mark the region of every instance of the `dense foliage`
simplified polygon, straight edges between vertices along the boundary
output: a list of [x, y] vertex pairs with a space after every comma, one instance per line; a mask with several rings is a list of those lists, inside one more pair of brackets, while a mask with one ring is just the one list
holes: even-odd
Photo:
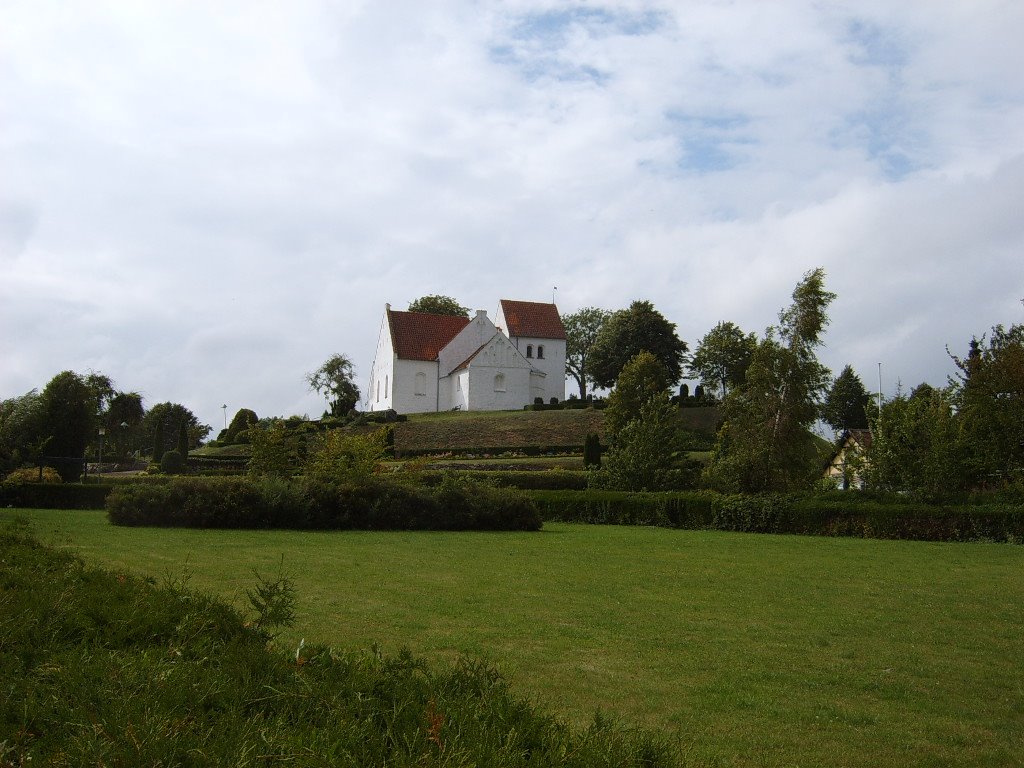
[[5, 637], [0, 649], [0, 764], [71, 768], [84, 765], [167, 766], [277, 765], [308, 766], [430, 765], [545, 766], [668, 766], [677, 764], [679, 754], [664, 737], [619, 727], [597, 718], [587, 730], [574, 729], [513, 695], [496, 669], [465, 659], [445, 668], [433, 669], [405, 652], [390, 658], [373, 651], [339, 651], [310, 644], [283, 653], [267, 643], [269, 624], [288, 617], [288, 581], [260, 579], [248, 593], [253, 615], [246, 617], [227, 604], [187, 588], [183, 580], [145, 581], [129, 575], [89, 569], [70, 554], [44, 548], [25, 534], [0, 530], [0, 579], [5, 587], [0, 615]]
[[604, 425], [606, 434], [613, 443], [619, 432], [632, 421], [640, 417], [642, 407], [653, 398], [665, 395], [669, 386], [668, 374], [661, 362], [651, 352], [641, 351], [629, 360], [624, 365], [615, 383], [615, 387], [608, 397]]
[[819, 457], [811, 430], [820, 412], [820, 404], [830, 381], [829, 372], [817, 359], [815, 350], [821, 343], [821, 336], [828, 323], [827, 308], [836, 295], [824, 289], [824, 272], [820, 268], [807, 273], [792, 294], [793, 304], [779, 313], [779, 327], [769, 329], [755, 351], [742, 385], [731, 390], [723, 405], [724, 417], [712, 460], [705, 473], [705, 482], [721, 490], [746, 492], [785, 491], [809, 486], [820, 470]]
[[432, 530], [539, 530], [541, 522], [535, 506], [524, 496], [465, 478], [450, 476], [431, 489], [381, 480], [349, 484], [306, 478], [290, 481], [270, 476], [261, 478], [182, 478], [160, 484], [128, 484], [116, 486], [105, 501], [111, 523], [123, 525], [165, 526], [211, 528], [369, 529]]
[[996, 502], [954, 505], [939, 505], [913, 501], [903, 498], [880, 497], [837, 491], [825, 494], [723, 494], [706, 491], [689, 491], [666, 493], [639, 493], [616, 490], [592, 490], [584, 491], [538, 491], [530, 493], [545, 520], [553, 521], [632, 525], [653, 525], [689, 529], [713, 529], [745, 532], [945, 541], [985, 540], [1024, 544], [1024, 507], [1017, 502], [1005, 503]]
[[329, 415], [337, 418], [347, 415], [359, 403], [360, 392], [354, 381], [354, 367], [349, 358], [343, 354], [335, 353], [316, 370], [306, 375], [306, 381], [310, 389], [324, 396], [329, 406]]
[[461, 305], [452, 297], [434, 294], [417, 298], [409, 304], [407, 311], [451, 316], [468, 317], [471, 309]]
[[670, 322], [648, 301], [634, 301], [628, 309], [615, 311], [603, 324], [590, 350], [588, 369], [593, 382], [602, 387], [611, 387], [628, 361], [641, 352], [646, 351], [654, 355], [664, 368], [670, 384], [674, 384], [681, 377], [687, 349], [687, 344], [677, 336], [675, 324]]
[[821, 419], [838, 432], [847, 429], [864, 429], [868, 427], [868, 416], [867, 412], [870, 396], [862, 382], [850, 365], [846, 365], [829, 390], [822, 407]]
[[729, 390], [742, 384], [757, 345], [757, 339], [754, 333], [746, 334], [733, 322], [721, 322], [705, 335], [699, 342], [689, 365], [690, 370], [699, 377], [704, 388], [717, 393], [723, 398], [727, 395]]
[[580, 400], [587, 400], [588, 386], [595, 383], [590, 367], [590, 351], [596, 342], [601, 330], [611, 313], [609, 311], [594, 307], [584, 307], [577, 311], [563, 316], [562, 321], [566, 335], [566, 371], [577, 383]]

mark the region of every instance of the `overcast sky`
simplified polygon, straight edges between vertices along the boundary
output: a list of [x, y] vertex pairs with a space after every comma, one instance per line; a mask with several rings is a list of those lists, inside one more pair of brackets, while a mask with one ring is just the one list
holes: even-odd
[[180, 401], [217, 430], [240, 406], [267, 415], [321, 414], [324, 400], [308, 392], [303, 377], [336, 351], [350, 356], [365, 391], [385, 301], [402, 310], [416, 297], [439, 292], [494, 315], [499, 298], [556, 302], [563, 314], [590, 305], [615, 310], [646, 298], [668, 317], [691, 347], [722, 319], [761, 334], [806, 271], [821, 265], [837, 298], [821, 358], [837, 372], [849, 362], [872, 390], [882, 364], [883, 388], [944, 383], [952, 368], [944, 348], [963, 354], [972, 335], [1024, 320], [1024, 6], [1015, 0], [800, 2], [312, 2], [59, 2], [0, 2], [0, 399], [42, 387], [60, 370], [105, 372], [120, 390], [142, 392], [146, 403]]

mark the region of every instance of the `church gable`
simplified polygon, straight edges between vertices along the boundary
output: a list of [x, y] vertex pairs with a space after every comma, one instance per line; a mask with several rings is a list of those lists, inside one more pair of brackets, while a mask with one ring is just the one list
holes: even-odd
[[532, 369], [531, 365], [503, 334], [497, 332], [493, 337], [467, 360], [465, 365], [472, 367], [519, 368]]

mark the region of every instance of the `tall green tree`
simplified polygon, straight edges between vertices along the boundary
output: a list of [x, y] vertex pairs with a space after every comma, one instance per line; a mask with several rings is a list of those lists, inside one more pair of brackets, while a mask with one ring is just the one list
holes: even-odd
[[938, 389], [923, 383], [908, 396], [902, 393], [884, 403], [880, 414], [871, 414], [873, 438], [867, 451], [863, 471], [868, 487], [877, 490], [903, 494], [931, 501], [939, 501], [961, 493], [967, 488], [967, 476], [955, 410], [955, 395], [952, 389]]
[[686, 459], [678, 426], [677, 409], [671, 405], [668, 394], [664, 391], [645, 401], [636, 417], [620, 429], [599, 470], [589, 476], [592, 486], [632, 491], [657, 491], [692, 487], [696, 473], [692, 469], [692, 464]]
[[40, 444], [48, 439], [48, 435], [45, 431], [45, 413], [41, 394], [34, 389], [21, 396], [0, 401], [0, 470], [14, 469], [29, 461], [34, 462], [38, 457], [32, 450], [37, 446], [44, 448]]
[[616, 440], [619, 432], [629, 423], [640, 416], [641, 409], [649, 400], [666, 393], [669, 383], [665, 368], [651, 352], [641, 351], [625, 364], [617, 380], [614, 390], [610, 393], [605, 411], [604, 425], [606, 433], [613, 444]]
[[345, 354], [335, 353], [318, 369], [306, 375], [306, 380], [311, 390], [318, 392], [327, 400], [331, 415], [337, 417], [346, 415], [359, 403], [360, 392], [354, 381], [354, 366]]
[[454, 298], [443, 295], [428, 295], [416, 299], [409, 304], [408, 311], [444, 315], [469, 317], [470, 308], [460, 305]]
[[987, 338], [972, 339], [968, 356], [962, 359], [951, 355], [959, 371], [950, 388], [960, 424], [960, 434], [970, 485], [974, 487], [997, 485], [1014, 482], [1024, 485], [1024, 325], [1014, 325], [1007, 329], [997, 324]]
[[123, 459], [133, 450], [141, 447], [139, 444], [141, 435], [142, 425], [145, 414], [141, 395], [134, 392], [117, 392], [111, 398], [101, 418], [106, 427], [110, 456]]
[[226, 443], [231, 443], [237, 441], [241, 433], [243, 433], [259, 421], [257, 414], [251, 409], [243, 408], [238, 410], [232, 419], [226, 431], [221, 440]]
[[199, 447], [210, 432], [212, 427], [200, 423], [192, 411], [182, 404], [166, 402], [155, 405], [147, 411], [142, 424], [142, 440], [144, 445], [152, 445], [154, 461], [158, 462], [164, 453], [175, 448], [179, 425], [184, 422], [187, 427], [190, 448]]
[[829, 372], [817, 359], [815, 351], [828, 324], [827, 308], [836, 295], [824, 289], [824, 271], [820, 268], [805, 274], [794, 290], [791, 305], [780, 312], [778, 328], [769, 328], [754, 354], [743, 384], [730, 392], [723, 405], [724, 420], [706, 476], [709, 483], [726, 490], [750, 492], [791, 490], [808, 484], [814, 478], [818, 457], [811, 428], [818, 416], [821, 402], [830, 382]]
[[597, 386], [611, 387], [628, 361], [643, 351], [650, 352], [659, 360], [665, 369], [670, 384], [677, 382], [681, 377], [687, 349], [686, 343], [677, 337], [675, 324], [670, 322], [648, 301], [634, 301], [628, 309], [616, 311], [604, 323], [590, 349], [590, 375]]
[[57, 471], [66, 482], [76, 480], [82, 471], [86, 448], [92, 439], [97, 426], [96, 401], [93, 390], [87, 385], [83, 377], [73, 371], [64, 371], [53, 378], [46, 386], [41, 395], [43, 408], [44, 430], [51, 439], [47, 449], [49, 459], [47, 463]]
[[742, 384], [757, 345], [757, 339], [754, 333], [745, 334], [738, 326], [731, 322], [720, 322], [701, 339], [690, 362], [690, 370], [699, 377], [704, 387], [718, 393], [724, 399], [730, 389]]
[[577, 382], [581, 399], [587, 399], [588, 384], [593, 384], [593, 377], [589, 369], [590, 352], [601, 330], [611, 313], [606, 310], [595, 307], [585, 307], [575, 312], [564, 316], [562, 320], [566, 335], [566, 372]]
[[855, 373], [850, 365], [846, 365], [833, 383], [824, 401], [821, 416], [822, 420], [838, 432], [847, 429], [864, 429], [868, 427], [867, 407], [870, 401], [870, 395], [860, 378]]

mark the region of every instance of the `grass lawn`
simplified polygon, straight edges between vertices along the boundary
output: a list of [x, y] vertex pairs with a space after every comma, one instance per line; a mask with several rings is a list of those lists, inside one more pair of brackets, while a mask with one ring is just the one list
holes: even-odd
[[0, 520], [26, 516], [43, 539], [78, 549], [89, 561], [161, 577], [191, 571], [193, 585], [236, 598], [253, 583], [252, 568], [271, 574], [282, 560], [300, 592], [300, 623], [281, 642], [315, 641], [350, 647], [377, 642], [388, 651], [404, 646], [432, 659], [467, 653], [493, 660], [518, 686], [555, 710], [582, 719], [599, 707], [636, 723], [680, 732], [693, 765], [791, 766], [1022, 765], [1024, 750], [1024, 547], [752, 535], [639, 528], [548, 524], [541, 533], [241, 532], [109, 527], [102, 512], [1, 510]]

